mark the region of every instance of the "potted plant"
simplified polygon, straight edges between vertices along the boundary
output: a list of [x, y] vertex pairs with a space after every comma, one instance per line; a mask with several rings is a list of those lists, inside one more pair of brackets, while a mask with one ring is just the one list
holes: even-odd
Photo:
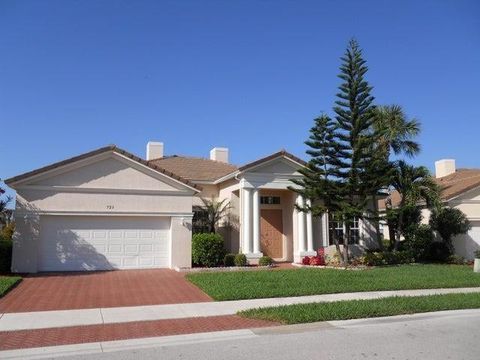
[[474, 272], [479, 272], [480, 274], [480, 250], [476, 250], [474, 253], [475, 257], [474, 264]]

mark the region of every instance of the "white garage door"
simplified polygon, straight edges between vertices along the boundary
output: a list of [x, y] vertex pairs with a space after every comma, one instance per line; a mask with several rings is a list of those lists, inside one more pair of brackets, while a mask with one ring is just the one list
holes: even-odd
[[152, 268], [168, 267], [170, 256], [170, 218], [164, 217], [129, 217], [103, 216], [42, 216], [40, 224], [40, 240], [38, 250], [38, 265], [39, 271], [71, 271]]
[[471, 228], [468, 233], [463, 235], [459, 235], [454, 238], [453, 243], [455, 248], [455, 252], [460, 255], [467, 259], [474, 259], [474, 251], [479, 250], [480, 248], [480, 222], [476, 221], [471, 221]]

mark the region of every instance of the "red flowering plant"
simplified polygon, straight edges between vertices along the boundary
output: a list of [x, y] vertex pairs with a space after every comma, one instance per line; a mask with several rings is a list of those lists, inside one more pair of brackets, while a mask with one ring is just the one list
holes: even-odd
[[306, 256], [302, 259], [302, 264], [305, 265], [310, 265], [310, 257]]

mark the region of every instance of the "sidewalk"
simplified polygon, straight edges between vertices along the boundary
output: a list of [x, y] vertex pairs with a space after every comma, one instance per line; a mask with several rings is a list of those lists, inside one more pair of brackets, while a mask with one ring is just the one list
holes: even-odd
[[[86, 359], [89, 355], [126, 351], [133, 352], [140, 358], [142, 349], [171, 347], [205, 343], [219, 344], [220, 340], [225, 342], [228, 349], [228, 343], [246, 339], [253, 340], [262, 336], [303, 333], [327, 330], [372, 327], [376, 328], [382, 324], [391, 324], [406, 321], [423, 322], [433, 319], [449, 319], [454, 318], [465, 319], [479, 317], [480, 309], [473, 310], [459, 310], [396, 316], [376, 318], [335, 321], [316, 323], [276, 326], [275, 324], [258, 328], [253, 323], [251, 327], [242, 329], [208, 332], [207, 328], [204, 332], [177, 335], [145, 337], [141, 338], [127, 338], [123, 340], [115, 340], [99, 339], [86, 343], [76, 343], [51, 346], [46, 343], [31, 347], [26, 347], [0, 351], [0, 359], [20, 359], [25, 360], [29, 359], [52, 358], [76, 355]], [[117, 355], [112, 355], [111, 358], [117, 358], [123, 354], [117, 353]]]
[[254, 308], [316, 302], [330, 302], [344, 300], [374, 299], [395, 296], [416, 296], [455, 293], [480, 292], [480, 287], [474, 288], [430, 289], [391, 291], [383, 291], [348, 293], [318, 295], [295, 297], [274, 298], [216, 302], [190, 303], [163, 305], [89, 309], [35, 312], [21, 313], [10, 313], [0, 314], [0, 331], [10, 331], [59, 328], [78, 326], [111, 324], [174, 319], [181, 319], [233, 315], [240, 311]]

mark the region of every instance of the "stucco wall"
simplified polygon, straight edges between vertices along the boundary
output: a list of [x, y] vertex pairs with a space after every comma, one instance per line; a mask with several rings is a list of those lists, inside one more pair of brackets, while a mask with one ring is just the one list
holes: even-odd
[[171, 220], [171, 233], [172, 249], [171, 258], [172, 262], [171, 267], [174, 268], [189, 268], [192, 266], [191, 259], [191, 237], [192, 226], [191, 219], [183, 219], [179, 217], [173, 217]]
[[172, 235], [172, 251], [171, 258], [172, 266], [189, 267], [191, 262], [191, 225], [185, 226], [181, 222], [190, 221], [194, 191], [162, 175], [156, 175], [132, 162], [131, 169], [116, 155], [112, 153], [110, 158], [101, 157], [97, 163], [83, 162], [81, 167], [68, 167], [68, 171], [51, 174], [22, 183], [15, 187], [17, 192], [15, 219], [17, 225], [13, 240], [13, 251], [12, 270], [16, 272], [37, 272], [37, 243], [41, 229], [41, 214], [103, 215], [124, 215], [143, 216], [148, 215], [169, 216], [173, 215], [171, 227]]

